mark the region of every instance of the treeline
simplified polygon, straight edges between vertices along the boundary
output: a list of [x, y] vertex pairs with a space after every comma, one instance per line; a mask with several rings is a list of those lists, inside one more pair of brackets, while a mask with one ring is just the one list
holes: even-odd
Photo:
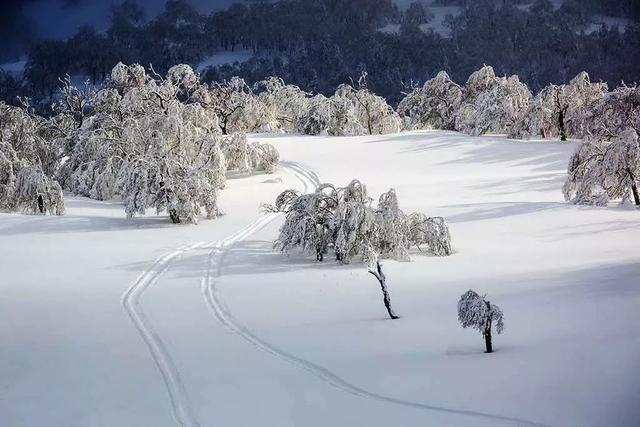
[[[252, 84], [272, 74], [305, 90], [328, 95], [339, 85], [366, 71], [371, 89], [394, 105], [413, 87], [444, 70], [458, 83], [485, 63], [492, 63], [498, 75], [515, 74], [535, 92], [552, 83], [562, 83], [585, 69], [595, 80], [602, 80], [612, 86], [637, 81], [637, 65], [640, 61], [640, 31], [637, 2], [616, 1], [606, 11], [634, 21], [624, 29], [604, 27], [590, 33], [583, 31], [592, 14], [604, 12], [601, 1], [567, 1], [557, 10], [549, 0], [536, 0], [531, 4], [498, 0], [460, 1], [461, 14], [447, 18], [450, 38], [425, 30], [424, 24], [432, 18], [430, 11], [417, 1], [403, 12], [390, 0], [304, 0], [258, 1], [236, 4], [225, 10], [202, 16], [184, 0], [168, 0], [164, 12], [152, 20], [145, 22], [142, 8], [132, 0], [127, 0], [113, 8], [110, 28], [103, 34], [86, 27], [68, 41], [42, 41], [31, 48], [23, 82], [0, 73], [0, 99], [14, 104], [16, 95], [28, 95], [36, 99], [50, 99], [58, 86], [58, 76], [82, 74], [97, 82], [106, 77], [116, 62], [152, 64], [157, 72], [164, 73], [175, 63], [198, 64], [207, 56], [219, 50], [251, 49], [256, 55], [247, 62], [210, 69], [201, 75], [204, 81], [223, 81], [237, 75]], [[397, 32], [380, 32], [386, 24], [395, 24]]]

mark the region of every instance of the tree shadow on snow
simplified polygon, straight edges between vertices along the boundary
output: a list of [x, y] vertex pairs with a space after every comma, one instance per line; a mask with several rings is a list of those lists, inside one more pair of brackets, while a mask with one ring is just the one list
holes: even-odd
[[175, 227], [180, 225], [171, 224], [167, 217], [162, 216], [152, 217], [139, 217], [131, 219], [125, 218], [123, 213], [123, 217], [93, 216], [88, 215], [84, 216], [73, 215], [53, 216], [41, 217], [43, 220], [23, 222], [13, 225], [2, 230], [2, 234], [12, 235], [17, 234], [52, 233], [97, 232], [124, 230], [167, 228]]
[[573, 206], [566, 203], [556, 202], [494, 202], [492, 203], [462, 204], [442, 206], [446, 208], [451, 208], [469, 210], [458, 214], [448, 215], [446, 218], [449, 223], [467, 222], [474, 221], [487, 220], [520, 215], [525, 215], [537, 212], [554, 209], [567, 208]]

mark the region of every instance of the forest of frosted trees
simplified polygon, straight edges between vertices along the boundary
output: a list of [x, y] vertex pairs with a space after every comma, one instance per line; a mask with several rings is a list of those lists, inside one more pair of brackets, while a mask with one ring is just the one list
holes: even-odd
[[[2, 209], [44, 214], [64, 214], [63, 190], [100, 200], [120, 198], [129, 219], [150, 209], [167, 214], [174, 223], [197, 223], [200, 217], [214, 218], [221, 213], [216, 194], [225, 186], [227, 171], [244, 173], [261, 172], [272, 173], [278, 166], [279, 154], [271, 144], [249, 143], [245, 133], [284, 132], [317, 135], [350, 136], [397, 133], [403, 130], [430, 129], [454, 130], [471, 135], [506, 134], [514, 138], [583, 139], [569, 165], [564, 191], [567, 200], [579, 204], [606, 205], [611, 199], [640, 204], [637, 182], [640, 175], [640, 150], [637, 142], [640, 129], [640, 87], [622, 86], [610, 91], [605, 83], [593, 83], [584, 71], [564, 85], [550, 85], [534, 95], [517, 76], [500, 77], [487, 65], [471, 74], [464, 85], [455, 84], [444, 71], [406, 95], [395, 109], [368, 88], [366, 72], [355, 83], [340, 85], [331, 96], [311, 94], [274, 76], [250, 86], [238, 76], [223, 82], [204, 83], [188, 64], [172, 66], [164, 76], [138, 65], [117, 64], [101, 86], [73, 87], [68, 77], [60, 80], [61, 87], [50, 116], [38, 116], [25, 98], [21, 107], [0, 104], [0, 185]], [[290, 210], [299, 205], [292, 193], [284, 205]], [[345, 190], [332, 189], [331, 194], [345, 194]], [[329, 197], [321, 192], [314, 197]]]

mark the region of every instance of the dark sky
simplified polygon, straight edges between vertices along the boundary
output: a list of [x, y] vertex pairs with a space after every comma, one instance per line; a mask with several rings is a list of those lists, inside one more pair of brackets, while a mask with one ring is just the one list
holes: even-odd
[[[99, 30], [104, 30], [108, 25], [111, 6], [123, 0], [0, 0], [0, 60], [6, 60], [10, 57], [19, 56], [25, 45], [32, 37], [45, 38], [67, 38], [75, 34], [79, 27], [86, 24], [92, 25]], [[208, 12], [226, 7], [239, 0], [188, 0], [192, 5], [202, 12]], [[146, 18], [152, 17], [162, 9], [166, 0], [138, 0], [138, 3], [146, 9]]]

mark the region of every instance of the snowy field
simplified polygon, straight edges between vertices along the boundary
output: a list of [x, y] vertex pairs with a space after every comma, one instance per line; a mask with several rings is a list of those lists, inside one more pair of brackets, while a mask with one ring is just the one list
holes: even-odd
[[[560, 193], [573, 143], [507, 141], [500, 137], [469, 137], [450, 132], [415, 132], [384, 136], [348, 137], [256, 136], [252, 139], [275, 144], [284, 160], [278, 173], [230, 180], [220, 199], [226, 216], [194, 226], [176, 226], [154, 215], [126, 221], [121, 205], [68, 196], [68, 214], [62, 217], [33, 217], [0, 213], [0, 426], [483, 426], [636, 426], [640, 415], [640, 336], [636, 330], [640, 320], [640, 218], [636, 209], [624, 207], [590, 208], [565, 204]], [[387, 320], [378, 285], [360, 261], [343, 267], [328, 259], [322, 265], [307, 257], [274, 253], [271, 246], [283, 217], [259, 214], [259, 202], [270, 202], [286, 187], [310, 191], [320, 181], [344, 185], [357, 176], [374, 196], [394, 186], [404, 210], [444, 216], [449, 220], [455, 254], [441, 258], [412, 254], [412, 263], [384, 262], [397, 320]], [[469, 287], [485, 294], [505, 312], [505, 332], [494, 336], [494, 354], [485, 354], [481, 334], [458, 326], [456, 302]]]

